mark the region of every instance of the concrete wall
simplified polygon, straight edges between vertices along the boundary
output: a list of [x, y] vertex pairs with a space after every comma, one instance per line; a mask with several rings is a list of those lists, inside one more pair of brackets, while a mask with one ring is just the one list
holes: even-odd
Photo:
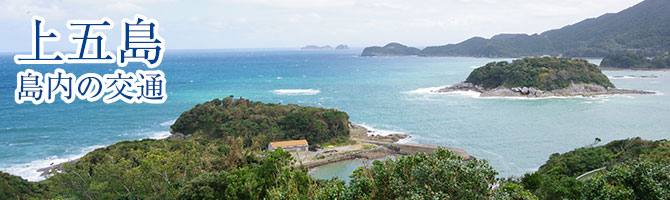
[[353, 140], [355, 141], [373, 144], [380, 145], [390, 149], [400, 154], [407, 155], [417, 153], [429, 153], [434, 151], [438, 149], [438, 148], [442, 148], [451, 152], [455, 155], [460, 157], [466, 160], [470, 159], [470, 155], [468, 154], [466, 150], [458, 148], [430, 145], [423, 144], [409, 143], [402, 144], [381, 142], [368, 140]]

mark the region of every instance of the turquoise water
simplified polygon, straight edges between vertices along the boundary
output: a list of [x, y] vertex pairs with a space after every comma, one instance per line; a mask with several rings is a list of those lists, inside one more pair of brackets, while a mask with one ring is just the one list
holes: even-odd
[[361, 166], [371, 166], [374, 160], [379, 160], [392, 159], [396, 158], [393, 156], [386, 156], [388, 157], [371, 160], [364, 159], [360, 159], [346, 160], [322, 166], [317, 167], [307, 172], [313, 177], [321, 179], [330, 179], [334, 177], [348, 182], [352, 179], [349, 176], [357, 169]]
[[[477, 98], [467, 94], [431, 94], [419, 89], [453, 84], [464, 80], [473, 68], [498, 59], [478, 58], [448, 58], [392, 57], [372, 58], [358, 57], [361, 49], [346, 51], [242, 50], [169, 51], [159, 69], [165, 71], [169, 98], [161, 105], [90, 102], [78, 100], [68, 105], [58, 100], [52, 104], [33, 105], [29, 103], [18, 105], [13, 101], [16, 84], [16, 73], [28, 67], [15, 65], [10, 54], [0, 54], [0, 169], [32, 180], [40, 180], [36, 169], [78, 157], [96, 148], [120, 141], [165, 136], [171, 123], [184, 111], [203, 101], [234, 95], [258, 101], [336, 108], [349, 113], [351, 121], [378, 129], [413, 134], [412, 142], [443, 145], [463, 148], [476, 157], [488, 159], [502, 176], [518, 175], [535, 170], [553, 153], [566, 151], [592, 143], [596, 136], [604, 142], [638, 136], [648, 139], [670, 138], [670, 96], [670, 81], [668, 72], [622, 71], [607, 71], [607, 75], [663, 75], [659, 79], [633, 78], [612, 79], [613, 83], [622, 88], [661, 91], [662, 95], [626, 95], [592, 98], [516, 99], [494, 98]], [[45, 73], [59, 67], [78, 75], [89, 72], [110, 73], [119, 67], [115, 65], [70, 64], [66, 65], [29, 66], [35, 70]], [[145, 68], [140, 65], [130, 65], [123, 70], [132, 71]]]

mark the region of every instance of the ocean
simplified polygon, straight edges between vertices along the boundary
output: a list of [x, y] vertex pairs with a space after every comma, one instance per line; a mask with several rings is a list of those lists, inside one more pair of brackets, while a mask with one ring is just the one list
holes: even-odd
[[[591, 144], [597, 136], [603, 144], [613, 140], [637, 137], [653, 140], [670, 138], [670, 83], [668, 71], [604, 71], [619, 88], [658, 91], [658, 95], [622, 95], [588, 98], [558, 98], [536, 99], [510, 98], [479, 98], [476, 93], [432, 94], [429, 89], [463, 81], [472, 70], [489, 62], [509, 59], [450, 57], [359, 57], [361, 49], [334, 51], [305, 51], [285, 49], [245, 49], [241, 50], [168, 50], [159, 69], [166, 74], [168, 99], [164, 104], [138, 104], [90, 102], [77, 99], [69, 105], [58, 99], [53, 103], [36, 105], [31, 103], [17, 104], [13, 101], [17, 73], [28, 68], [44, 73], [61, 68], [78, 76], [87, 73], [111, 73], [119, 67], [114, 64], [16, 65], [13, 61], [13, 54], [0, 53], [0, 170], [34, 181], [43, 179], [36, 170], [80, 157], [94, 149], [125, 140], [166, 137], [169, 133], [169, 127], [180, 114], [199, 103], [232, 95], [257, 101], [334, 108], [347, 112], [352, 122], [373, 128], [383, 133], [398, 132], [413, 135], [409, 142], [442, 145], [463, 148], [475, 157], [489, 160], [491, 165], [500, 173], [499, 177], [518, 176], [536, 170], [553, 153], [564, 152]], [[333, 176], [344, 177], [364, 162], [346, 162], [347, 167], [325, 165], [310, 172], [316, 177], [328, 178]], [[121, 68], [126, 71], [147, 70], [145, 66], [137, 64]], [[654, 74], [656, 78], [643, 77]], [[600, 60], [589, 60], [597, 64]]]

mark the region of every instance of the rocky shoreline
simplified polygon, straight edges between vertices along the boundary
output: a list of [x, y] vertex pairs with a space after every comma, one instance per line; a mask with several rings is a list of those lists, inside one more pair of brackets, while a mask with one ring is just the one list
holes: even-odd
[[[426, 153], [431, 152], [439, 148], [443, 148], [450, 151], [455, 155], [459, 156], [465, 160], [469, 160], [475, 158], [468, 154], [466, 150], [458, 148], [423, 144], [409, 143], [397, 143], [401, 140], [411, 138], [410, 135], [398, 133], [396, 134], [380, 135], [374, 134], [374, 131], [369, 130], [362, 126], [351, 123], [349, 126], [350, 130], [350, 141], [358, 143], [355, 145], [350, 145], [348, 146], [365, 145], [371, 145], [375, 146], [374, 148], [362, 150], [355, 150], [345, 147], [341, 147], [339, 148], [350, 149], [350, 151], [339, 153], [320, 159], [315, 159], [309, 158], [299, 159], [295, 167], [306, 167], [310, 169], [320, 166], [339, 162], [347, 160], [358, 159], [372, 160], [384, 158], [391, 156], [395, 156], [408, 155], [416, 153]], [[294, 155], [294, 157], [302, 157]]]
[[608, 88], [600, 85], [588, 84], [580, 84], [572, 83], [566, 88], [548, 91], [544, 91], [530, 87], [516, 87], [512, 88], [500, 87], [489, 89], [470, 83], [462, 82], [434, 91], [438, 93], [443, 93], [459, 91], [473, 91], [481, 93], [480, 97], [522, 97], [535, 98], [558, 97], [570, 97], [575, 96], [590, 97], [602, 95], [631, 94], [655, 94], [655, 92], [638, 90], [633, 90], [613, 88]]

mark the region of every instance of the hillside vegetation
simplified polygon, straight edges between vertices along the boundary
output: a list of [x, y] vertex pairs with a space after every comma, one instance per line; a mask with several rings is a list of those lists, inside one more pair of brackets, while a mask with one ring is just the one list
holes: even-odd
[[301, 139], [305, 139], [312, 145], [326, 143], [335, 143], [347, 141], [349, 137], [349, 117], [346, 113], [333, 109], [327, 109], [294, 105], [266, 104], [241, 98], [235, 98], [231, 96], [223, 99], [217, 99], [197, 105], [181, 115], [171, 127], [172, 132], [199, 137], [208, 138], [241, 137], [245, 146], [264, 148], [271, 141]]
[[508, 88], [519, 87], [531, 87], [546, 91], [565, 88], [572, 83], [595, 84], [611, 88], [615, 87], [604, 74], [600, 71], [596, 65], [588, 63], [586, 60], [575, 60], [567, 58], [538, 57], [536, 58], [527, 58], [516, 60], [510, 63], [505, 61], [499, 62], [492, 62], [476, 69], [469, 75], [465, 82], [470, 83], [488, 88], [495, 88], [501, 86]]
[[[518, 181], [511, 181], [521, 185], [541, 199], [670, 199], [670, 142], [665, 140], [649, 141], [638, 138], [614, 141], [602, 146], [590, 146], [576, 149], [567, 153], [551, 155], [548, 161], [534, 173], [527, 174]], [[577, 181], [576, 177], [592, 170], [599, 169], [603, 169]]]

